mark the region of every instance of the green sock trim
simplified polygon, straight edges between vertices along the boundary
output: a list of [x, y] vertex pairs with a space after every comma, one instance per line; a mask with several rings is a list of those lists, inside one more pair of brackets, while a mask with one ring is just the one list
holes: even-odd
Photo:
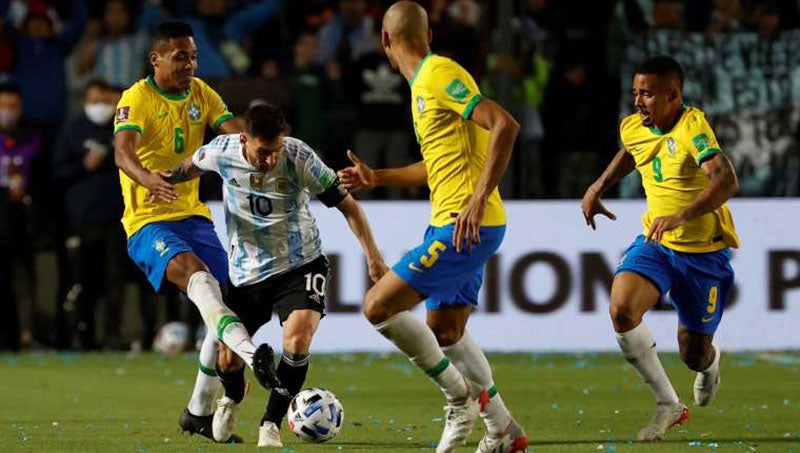
[[218, 334], [218, 340], [222, 341], [223, 334], [226, 328], [230, 325], [234, 323], [242, 323], [238, 317], [230, 315], [225, 315], [219, 320], [217, 328]]
[[445, 356], [438, 364], [424, 372], [430, 377], [433, 378], [437, 376], [443, 372], [450, 364], [450, 360]]
[[201, 372], [209, 376], [213, 377], [217, 377], [217, 374], [215, 370], [207, 367], [205, 366], [201, 363], [199, 363], [199, 368]]
[[492, 398], [499, 393], [496, 387], [494, 386], [493, 386], [487, 390], [487, 391], [489, 398]]

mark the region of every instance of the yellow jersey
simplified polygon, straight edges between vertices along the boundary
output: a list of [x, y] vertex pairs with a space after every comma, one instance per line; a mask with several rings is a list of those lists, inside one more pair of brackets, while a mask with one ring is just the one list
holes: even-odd
[[[453, 60], [429, 53], [422, 60], [410, 80], [413, 122], [417, 140], [420, 146], [426, 170], [432, 207], [431, 225], [439, 227], [451, 224], [466, 205], [475, 188], [485, 165], [488, 147], [489, 132], [468, 119], [474, 108], [482, 99], [479, 89], [471, 75]], [[506, 213], [498, 191], [495, 187], [488, 199], [481, 226], [499, 226], [506, 224]]]
[[[666, 131], [642, 125], [638, 112], [623, 119], [620, 126], [621, 140], [626, 151], [632, 154], [641, 175], [647, 203], [647, 210], [642, 219], [645, 236], [649, 231], [653, 220], [657, 217], [676, 214], [691, 204], [710, 182], [700, 167], [705, 160], [721, 151], [715, 136], [702, 111], [697, 108], [682, 106], [674, 126]], [[739, 240], [727, 202], [715, 210], [688, 221], [676, 229], [663, 233], [662, 245], [677, 251], [693, 253], [713, 252], [727, 247], [739, 247]]]
[[[124, 130], [135, 130], [141, 134], [141, 140], [135, 152], [143, 167], [150, 171], [165, 170], [175, 167], [202, 146], [207, 125], [216, 131], [222, 123], [233, 117], [219, 95], [199, 78], [193, 78], [189, 89], [180, 94], [167, 93], [157, 86], [154, 79], [150, 76], [137, 82], [124, 92], [117, 106], [114, 133]], [[211, 219], [210, 210], [199, 200], [199, 179], [177, 184], [178, 198], [170, 204], [159, 201], [148, 201], [149, 190], [135, 182], [120, 170], [120, 180], [125, 206], [122, 222], [128, 238], [146, 224], [158, 221], [177, 220], [197, 215]]]

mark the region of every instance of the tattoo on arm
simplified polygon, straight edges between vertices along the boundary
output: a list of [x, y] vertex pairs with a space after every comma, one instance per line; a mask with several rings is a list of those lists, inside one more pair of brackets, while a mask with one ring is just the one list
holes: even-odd
[[720, 153], [705, 162], [701, 167], [704, 173], [709, 179], [709, 183], [706, 187], [698, 196], [693, 203], [684, 210], [683, 215], [685, 219], [692, 219], [713, 211], [729, 200], [738, 190], [739, 186], [736, 174], [728, 158]]
[[193, 165], [191, 159], [187, 159], [177, 166], [168, 171], [172, 174], [168, 177], [164, 179], [172, 184], [185, 182], [200, 176], [203, 172]]

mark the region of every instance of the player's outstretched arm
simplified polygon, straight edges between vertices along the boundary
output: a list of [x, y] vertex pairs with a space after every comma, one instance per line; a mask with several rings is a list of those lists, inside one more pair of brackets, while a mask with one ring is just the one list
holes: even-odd
[[379, 186], [410, 186], [423, 185], [427, 183], [427, 172], [423, 161], [399, 168], [373, 170], [354, 153], [348, 150], [347, 155], [353, 166], [342, 169], [337, 174], [345, 187], [352, 192], [356, 192], [362, 190], [370, 190]]
[[389, 270], [376, 244], [366, 216], [364, 212], [354, 198], [349, 193], [336, 207], [341, 211], [347, 221], [350, 228], [358, 240], [365, 254], [368, 264], [370, 278], [376, 282]]
[[596, 230], [594, 216], [598, 214], [602, 214], [611, 219], [616, 221], [616, 216], [605, 207], [601, 200], [602, 195], [611, 187], [624, 177], [634, 170], [636, 165], [633, 156], [623, 148], [621, 148], [601, 175], [587, 190], [584, 195], [582, 201], [582, 211], [587, 225]]
[[141, 133], [135, 130], [121, 130], [116, 133], [114, 143], [115, 149], [114, 153], [115, 163], [123, 172], [135, 182], [145, 187], [150, 191], [151, 197], [169, 203], [177, 199], [178, 193], [172, 184], [164, 180], [160, 174], [151, 172], [143, 167], [135, 151], [138, 146], [141, 139]]
[[510, 113], [498, 104], [488, 99], [482, 99], [475, 107], [469, 118], [483, 128], [489, 130], [488, 150], [485, 166], [467, 205], [459, 214], [456, 219], [453, 240], [456, 250], [460, 253], [463, 241], [467, 240], [467, 247], [471, 248], [472, 243], [480, 243], [479, 230], [489, 195], [495, 190], [506, 170], [520, 126]]
[[173, 184], [185, 182], [203, 175], [204, 171], [197, 167], [194, 163], [192, 157], [186, 159], [179, 165], [167, 171], [158, 172], [163, 176], [165, 181]]

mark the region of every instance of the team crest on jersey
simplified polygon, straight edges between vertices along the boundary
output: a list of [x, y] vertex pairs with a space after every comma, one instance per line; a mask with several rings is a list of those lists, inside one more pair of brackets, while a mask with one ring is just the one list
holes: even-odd
[[160, 257], [162, 257], [169, 251], [169, 247], [168, 247], [163, 239], [158, 239], [154, 241], [153, 246], [157, 253], [158, 252]]
[[670, 154], [674, 154], [676, 150], [675, 140], [671, 137], [670, 136], [667, 140], [667, 147]]
[[250, 185], [252, 189], [260, 191], [264, 189], [265, 185], [265, 178], [264, 174], [258, 173], [250, 173]]
[[129, 122], [129, 115], [130, 107], [128, 106], [124, 106], [119, 108], [118, 107], [116, 114], [116, 119], [117, 123]]
[[278, 193], [283, 194], [289, 194], [291, 185], [289, 180], [285, 178], [277, 178], [275, 182], [276, 190]]
[[423, 112], [426, 106], [424, 98], [422, 95], [418, 95], [416, 100], [416, 104], [419, 115]]
[[201, 113], [200, 106], [195, 103], [191, 103], [188, 110], [188, 115], [190, 119], [191, 120], [196, 121], [200, 119], [201, 117]]

